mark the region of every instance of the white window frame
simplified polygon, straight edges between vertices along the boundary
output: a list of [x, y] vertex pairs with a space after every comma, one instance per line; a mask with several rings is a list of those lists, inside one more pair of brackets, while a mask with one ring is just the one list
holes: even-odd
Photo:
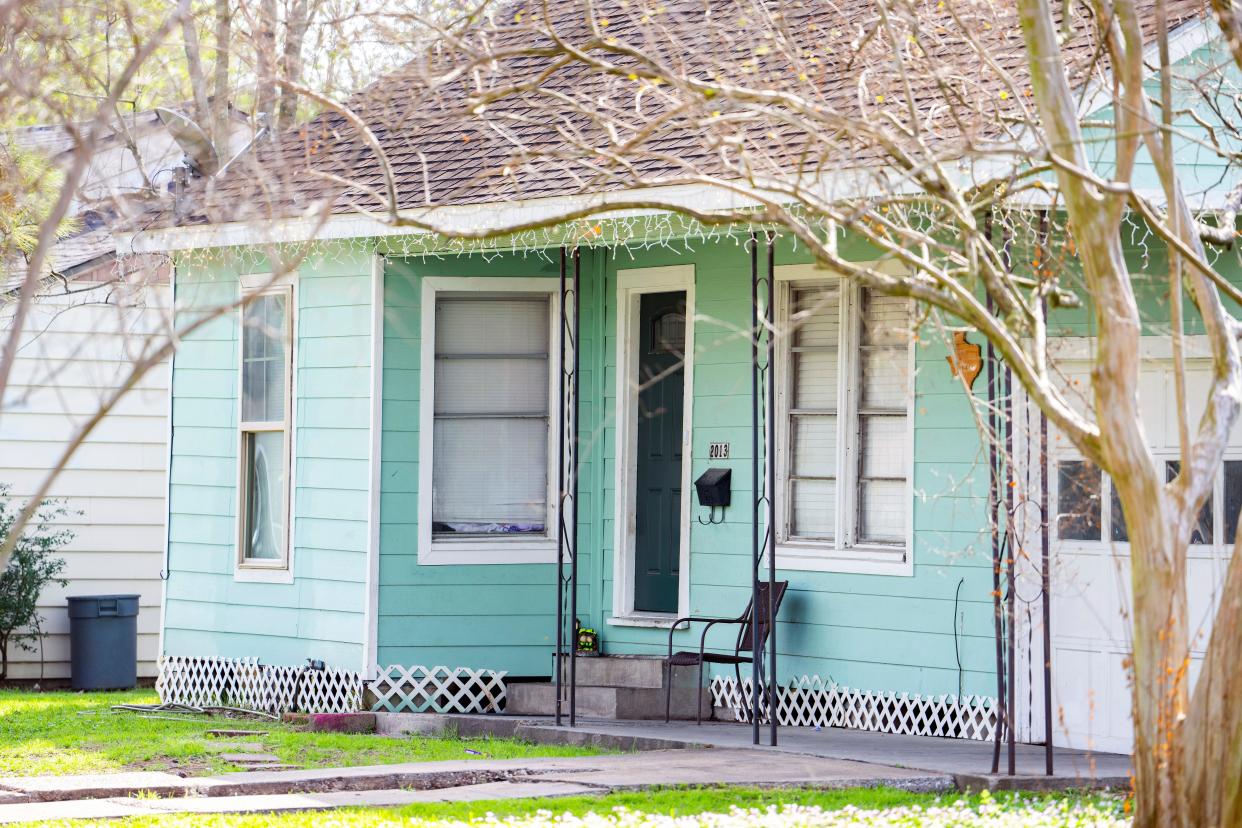
[[836, 520], [836, 536], [832, 541], [796, 539], [789, 537], [789, 441], [792, 374], [789, 337], [780, 337], [776, 352], [776, 476], [778, 507], [776, 562], [779, 569], [902, 576], [913, 576], [914, 454], [915, 349], [912, 342], [908, 348], [908, 374], [912, 388], [907, 407], [906, 530], [903, 544], [858, 543], [854, 538], [857, 528], [858, 440], [858, 358], [860, 285], [808, 264], [775, 267], [775, 318], [781, 330], [789, 319], [791, 289], [795, 283], [833, 284], [834, 279], [840, 288], [840, 324], [837, 425], [838, 433]]
[[[466, 277], [423, 277], [421, 293], [420, 364], [418, 561], [419, 565], [508, 564], [556, 563], [556, 534], [559, 528], [557, 505], [557, 417], [559, 324], [559, 280], [554, 278]], [[468, 292], [545, 294], [549, 300], [549, 394], [546, 533], [542, 536], [506, 537], [433, 538], [432, 523], [436, 297], [441, 292], [463, 293]]]
[[[285, 389], [284, 419], [282, 423], [242, 421], [244, 368], [245, 307], [238, 308], [237, 365], [237, 486], [235, 580], [286, 583], [292, 582], [294, 537], [292, 508], [295, 482], [294, 463], [295, 414], [297, 358], [297, 311], [296, 274], [287, 274], [277, 277], [270, 273], [242, 275], [239, 279], [243, 299], [256, 295], [286, 295]], [[283, 430], [285, 435], [282, 461], [285, 475], [282, 509], [284, 524], [282, 556], [278, 559], [246, 558], [248, 472], [245, 447], [247, 435], [254, 432]]]

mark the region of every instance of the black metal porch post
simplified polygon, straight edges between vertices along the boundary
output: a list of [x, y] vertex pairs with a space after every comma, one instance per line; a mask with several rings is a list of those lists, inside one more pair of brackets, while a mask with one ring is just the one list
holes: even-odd
[[574, 247], [574, 264], [572, 288], [574, 305], [572, 327], [572, 363], [573, 369], [571, 415], [572, 420], [570, 482], [572, 509], [570, 533], [570, 591], [570, 618], [575, 630], [570, 643], [569, 694], [569, 722], [571, 727], [576, 726], [576, 678], [578, 574], [578, 516], [579, 470], [579, 422], [580, 358], [581, 354], [580, 335], [580, 292], [581, 264], [580, 247]]
[[752, 232], [750, 237], [751, 257], [752, 338], [751, 345], [752, 368], [752, 566], [750, 571], [752, 592], [751, 600], [752, 612], [751, 636], [752, 656], [752, 680], [751, 703], [752, 741], [757, 746], [760, 742], [760, 717], [761, 707], [759, 696], [762, 649], [753, 619], [757, 615], [759, 595], [759, 583], [758, 578], [761, 552], [759, 529], [761, 503], [760, 494], [760, 475], [759, 442], [760, 414], [759, 320], [758, 299], [759, 270], [757, 234]]
[[562, 658], [564, 650], [564, 593], [563, 574], [564, 548], [563, 513], [565, 502], [565, 400], [564, 387], [565, 365], [565, 326], [566, 250], [561, 246], [559, 263], [558, 328], [557, 344], [558, 350], [558, 398], [557, 489], [558, 507], [556, 585], [556, 640], [554, 661], [555, 723], [559, 727], [562, 723]]
[[[1050, 603], [1050, 521], [1048, 495], [1048, 416], [1040, 409], [1040, 467], [1041, 569], [1042, 623], [1044, 695], [1043, 701], [1046, 775], [1054, 775], [1053, 729], [1052, 718]], [[1039, 258], [1040, 264], [1046, 271], [1050, 268], [1049, 247], [1049, 212], [1043, 209], [1040, 216], [1040, 243]], [[1046, 325], [1047, 315], [1047, 302], [1041, 299], [1041, 309]], [[1035, 273], [1037, 280], [1042, 278], [1041, 274]]]
[[[1016, 574], [1017, 546], [1014, 527], [1015, 496], [1013, 456], [1013, 386], [1012, 371], [1006, 362], [1003, 373], [1004, 412], [1003, 416], [1004, 438], [1004, 451], [1001, 461], [1004, 473], [1005, 513], [1006, 616], [1007, 650], [1006, 691], [1007, 769], [1010, 776], [1016, 775], [1016, 731], [1014, 725], [1016, 702], [1016, 606]], [[1006, 273], [1013, 274], [1012, 246], [1013, 236], [1008, 225], [1002, 225], [1002, 259]]]
[[767, 615], [769, 626], [769, 655], [766, 672], [768, 691], [768, 707], [770, 719], [770, 744], [775, 747], [778, 741], [777, 690], [777, 636], [775, 583], [776, 579], [775, 563], [776, 521], [775, 434], [775, 390], [774, 359], [775, 353], [774, 320], [774, 253], [773, 234], [767, 232], [767, 292], [765, 312], [767, 344], [767, 359], [765, 373], [767, 384], [767, 436], [765, 448], [765, 468], [766, 496], [768, 500], [768, 515], [765, 545], [767, 549], [768, 567], [768, 602]]

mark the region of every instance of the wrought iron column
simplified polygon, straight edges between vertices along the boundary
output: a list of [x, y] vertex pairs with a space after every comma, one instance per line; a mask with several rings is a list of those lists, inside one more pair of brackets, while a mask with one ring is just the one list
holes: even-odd
[[[751, 233], [752, 367], [752, 597], [751, 647], [752, 664], [751, 718], [753, 744], [760, 744], [760, 719], [766, 702], [769, 719], [771, 745], [776, 745], [778, 737], [775, 668], [777, 651], [775, 611], [775, 536], [774, 459], [775, 431], [774, 404], [775, 386], [773, 374], [775, 341], [773, 336], [774, 252], [772, 233], [765, 231], [766, 265], [761, 276], [757, 233]], [[759, 586], [764, 553], [768, 556], [767, 588], [768, 651], [765, 655], [757, 621], [761, 616]], [[761, 282], [765, 284], [763, 315], [759, 309]], [[766, 526], [760, 533], [761, 521]]]
[[[1048, 416], [1040, 409], [1040, 452], [1041, 576], [1043, 664], [1045, 762], [1047, 775], [1054, 775], [1054, 753], [1053, 749], [1051, 643], [1050, 620], [1051, 616], [1050, 599], [1050, 526], [1048, 474]], [[1040, 216], [1040, 241], [1039, 258], [1040, 264], [1050, 275], [1049, 224], [1049, 212], [1043, 209]], [[1047, 302], [1041, 298], [1041, 311], [1046, 325], [1047, 319]], [[1036, 273], [1037, 281], [1042, 280], [1042, 274]]]
[[580, 311], [581, 248], [575, 247], [573, 252], [574, 264], [572, 291], [573, 299], [572, 342], [572, 436], [570, 476], [570, 496], [572, 505], [570, 535], [571, 560], [570, 565], [570, 620], [573, 631], [570, 643], [569, 694], [569, 718], [571, 727], [576, 726], [576, 671], [578, 600], [578, 541], [579, 445], [580, 431], [579, 427], [580, 375], [579, 367], [581, 354], [580, 325]]
[[565, 334], [566, 252], [562, 246], [559, 259], [558, 328], [557, 340], [558, 358], [558, 388], [557, 407], [558, 429], [557, 452], [557, 504], [558, 524], [557, 528], [556, 603], [556, 639], [554, 661], [555, 725], [562, 725], [562, 659], [564, 651], [564, 618], [563, 565], [565, 550], [565, 538], [563, 530], [563, 510], [564, 506], [566, 453], [565, 438], [565, 406], [564, 380], [566, 368], [565, 363]]
[[[557, 525], [557, 589], [555, 677], [555, 720], [557, 725], [562, 724], [565, 695], [563, 685], [564, 659], [568, 654], [568, 713], [570, 726], [576, 726], [576, 642], [578, 574], [578, 542], [577, 513], [579, 472], [580, 310], [581, 251], [576, 247], [570, 255], [562, 246], [560, 254], [558, 310], [558, 446], [557, 490], [558, 494]], [[572, 284], [568, 282], [567, 255], [573, 256]]]
[[[1007, 651], [1006, 691], [1007, 769], [1010, 776], [1016, 775], [1016, 734], [1014, 726], [1014, 713], [1016, 706], [1016, 637], [1015, 620], [1017, 544], [1014, 531], [1015, 493], [1013, 462], [1013, 382], [1011, 368], [1005, 363], [1003, 374], [1004, 411], [1002, 424], [1004, 428], [1004, 452], [1001, 461], [1004, 474], [1005, 516], [1006, 613]], [[1008, 226], [1002, 224], [1002, 260], [1006, 273], [1013, 274], [1012, 248], [1013, 236]]]
[[1015, 610], [1017, 545], [1015, 541], [1014, 530], [1015, 491], [1012, 457], [1013, 437], [1013, 413], [1012, 372], [1007, 364], [1004, 369], [1004, 457], [1006, 505], [1005, 511], [1006, 521], [1005, 527], [1007, 540], [1005, 546], [1006, 584], [1007, 674], [1006, 681], [1008, 695], [1006, 705], [1008, 775], [1016, 775], [1016, 735], [1014, 725], [1014, 712], [1016, 705], [1016, 614]]
[[777, 698], [777, 642], [775, 548], [776, 532], [775, 423], [775, 352], [774, 301], [775, 287], [773, 234], [767, 232], [767, 300], [765, 310], [767, 345], [766, 379], [767, 397], [767, 438], [765, 442], [766, 495], [768, 499], [768, 514], [765, 546], [767, 550], [768, 574], [767, 607], [769, 655], [766, 672], [767, 678], [770, 731], [770, 744], [775, 747], [778, 743]]
[[[999, 773], [1001, 744], [1007, 719], [1006, 708], [1002, 598], [1000, 581], [1001, 573], [1001, 541], [999, 511], [999, 453], [996, 446], [998, 423], [997, 408], [997, 379], [995, 350], [989, 338], [986, 348], [987, 415], [986, 419], [989, 462], [988, 512], [989, 516], [992, 560], [992, 591], [993, 603], [997, 693], [996, 700], [996, 727], [994, 735], [991, 773]], [[985, 218], [985, 235], [990, 242], [993, 236], [993, 216], [989, 212]], [[986, 298], [986, 306], [989, 314], [994, 307], [989, 294]]]
[[[752, 232], [750, 237], [751, 257], [751, 281], [752, 323], [751, 327], [752, 385], [752, 563], [750, 571], [752, 593], [751, 602], [753, 619], [758, 605], [759, 595], [758, 572], [761, 552], [759, 531], [760, 509], [760, 475], [759, 442], [760, 412], [759, 315], [758, 303], [759, 269], [757, 235]], [[760, 744], [760, 706], [759, 696], [761, 661], [761, 647], [755, 632], [756, 625], [752, 622], [751, 629], [752, 665], [751, 708], [752, 742], [756, 745]]]

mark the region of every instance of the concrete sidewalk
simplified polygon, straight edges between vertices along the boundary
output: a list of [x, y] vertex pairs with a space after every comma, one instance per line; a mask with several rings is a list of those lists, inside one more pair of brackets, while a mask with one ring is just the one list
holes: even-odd
[[155, 772], [0, 779], [0, 812], [0, 823], [74, 818], [98, 819], [156, 813], [216, 813], [319, 809], [356, 805], [398, 805], [411, 803], [594, 794], [667, 785], [708, 785], [811, 786], [825, 788], [888, 785], [916, 791], [941, 791], [953, 789], [952, 777], [890, 766], [778, 752], [743, 749], [688, 749], [587, 757], [432, 762], [316, 770], [258, 771], [186, 778]]

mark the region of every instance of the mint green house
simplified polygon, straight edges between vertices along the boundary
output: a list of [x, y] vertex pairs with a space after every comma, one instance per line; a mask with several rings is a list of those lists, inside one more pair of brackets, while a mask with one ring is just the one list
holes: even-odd
[[[558, 590], [558, 546], [575, 554], [579, 625], [596, 631], [604, 654], [663, 656], [674, 620], [685, 615], [738, 616], [752, 596], [756, 496], [754, 461], [775, 503], [773, 564], [778, 580], [790, 582], [778, 615], [776, 682], [808, 696], [833, 689], [873, 705], [877, 721], [855, 725], [943, 734], [946, 729], [918, 718], [954, 717], [957, 735], [984, 736], [998, 698], [989, 452], [954, 367], [951, 336], [918, 326], [907, 302], [872, 294], [815, 267], [787, 237], [771, 246], [770, 292], [764, 281], [760, 313], [771, 312], [774, 329], [769, 402], [753, 407], [752, 278], [770, 276], [761, 234], [754, 250], [749, 228], [710, 230], [653, 210], [467, 245], [341, 211], [320, 224], [306, 216], [257, 232], [237, 217], [166, 232], [149, 244], [175, 250], [177, 306], [185, 319], [244, 299], [244, 305], [200, 326], [185, 337], [174, 363], [167, 576], [161, 649], [167, 656], [261, 659], [265, 664], [298, 665], [311, 658], [370, 678], [387, 666], [503, 671], [509, 686], [552, 676], [559, 604], [571, 626], [569, 596]], [[1014, 428], [1015, 476], [1037, 492], [1041, 480], [1060, 519], [1025, 523], [1017, 536], [1035, 551], [1040, 531], [1052, 532], [1051, 691], [1058, 744], [1125, 750], [1129, 745], [1118, 556], [1125, 557], [1125, 523], [1107, 506], [1110, 484], [1053, 437], [1042, 468], [1029, 436], [1038, 430]], [[1035, 564], [1019, 572], [1014, 624], [1018, 738], [1038, 742], [1044, 736], [1040, 572]], [[1227, 463], [1191, 566], [1195, 589], [1209, 595], [1242, 501], [1242, 439]], [[1177, 458], [1164, 353], [1154, 343], [1146, 378], [1155, 452]], [[1062, 333], [1067, 372], [1089, 371], [1090, 323], [1086, 311], [1065, 311]], [[701, 506], [694, 483], [710, 469], [730, 470], [730, 505]], [[447, 169], [487, 163], [470, 142], [432, 155], [432, 180]], [[474, 203], [466, 216], [544, 210], [557, 196]], [[1130, 248], [1139, 272], [1163, 274], [1162, 247], [1136, 234]], [[1195, 19], [1175, 31], [1175, 57], [1188, 59], [1208, 36]], [[1008, 405], [1014, 423], [1039, 417], [998, 380], [996, 405]], [[735, 670], [713, 670], [718, 705], [726, 707]], [[696, 649], [701, 627], [671, 631], [676, 649]], [[708, 643], [732, 653], [737, 628], [712, 630]], [[417, 162], [397, 169], [404, 185], [424, 186]], [[843, 256], [864, 261], [875, 254], [844, 237]], [[275, 278], [271, 250], [297, 264]], [[1142, 289], [1153, 309], [1160, 298], [1158, 279]], [[986, 370], [975, 382], [975, 396], [988, 396]], [[300, 151], [305, 130], [279, 144]], [[1192, 355], [1192, 369], [1207, 372], [1207, 360]]]

